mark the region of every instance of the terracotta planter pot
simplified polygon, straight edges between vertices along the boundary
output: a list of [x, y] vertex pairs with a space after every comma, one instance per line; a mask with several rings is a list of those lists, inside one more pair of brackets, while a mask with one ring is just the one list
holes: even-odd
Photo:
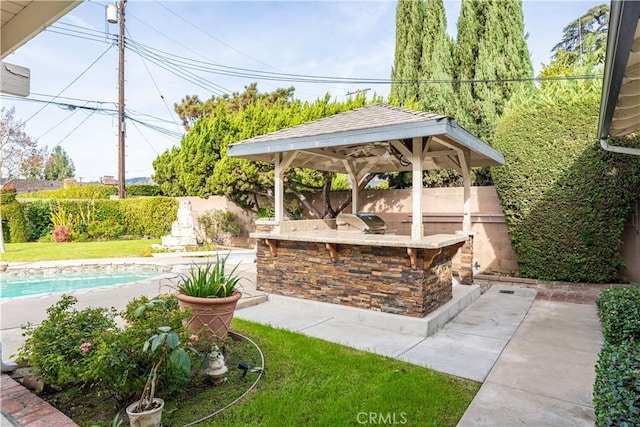
[[133, 412], [133, 410], [139, 402], [134, 402], [125, 409], [129, 419], [131, 427], [157, 427], [161, 426], [161, 418], [164, 405], [164, 401], [158, 398], [154, 398], [153, 401], [159, 405], [157, 408], [141, 412]]
[[221, 339], [226, 338], [237, 303], [242, 294], [238, 291], [229, 297], [221, 298], [209, 298], [193, 297], [178, 293], [176, 295], [181, 309], [191, 308], [192, 312], [192, 318], [188, 320], [187, 325], [195, 334], [204, 328], [206, 333], [209, 338], [216, 336]]

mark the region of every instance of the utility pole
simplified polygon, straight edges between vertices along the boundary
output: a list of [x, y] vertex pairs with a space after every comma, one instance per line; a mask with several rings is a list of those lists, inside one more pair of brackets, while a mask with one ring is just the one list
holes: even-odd
[[125, 6], [126, 0], [119, 0], [119, 56], [118, 79], [118, 86], [119, 90], [118, 99], [118, 198], [123, 200], [126, 196], [125, 189], [125, 120], [124, 110], [125, 102], [124, 82], [125, 78], [124, 66], [125, 46]]

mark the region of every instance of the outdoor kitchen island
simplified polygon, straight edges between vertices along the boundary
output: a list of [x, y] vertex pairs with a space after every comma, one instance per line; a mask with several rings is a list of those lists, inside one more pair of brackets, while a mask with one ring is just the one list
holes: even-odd
[[335, 230], [335, 220], [304, 220], [300, 221], [284, 221], [281, 225], [280, 232], [266, 231], [273, 226], [267, 221], [257, 221], [256, 226], [264, 231], [250, 234], [257, 239], [257, 287], [265, 292], [422, 318], [452, 298], [452, 258], [468, 239], [466, 235], [437, 234], [415, 241], [406, 236], [387, 234], [364, 234]]
[[[459, 284], [473, 284], [473, 233], [471, 229], [470, 200], [471, 168], [504, 165], [504, 156], [461, 127], [450, 117], [383, 104], [373, 104], [367, 106], [231, 144], [228, 148], [228, 156], [274, 164], [273, 219], [256, 221], [256, 231], [250, 235], [257, 240], [257, 288], [270, 293], [422, 318], [452, 298], [452, 258], [460, 253]], [[332, 219], [287, 220], [284, 206], [285, 184], [288, 170], [293, 167], [346, 174], [351, 184], [350, 215]], [[393, 235], [370, 213], [361, 213], [360, 193], [373, 176], [389, 172], [410, 172], [412, 184], [411, 235]], [[463, 219], [460, 231], [455, 234], [425, 236], [423, 222], [423, 172], [432, 169], [454, 169], [463, 177], [464, 193], [461, 208]], [[360, 219], [367, 227], [357, 225]]]

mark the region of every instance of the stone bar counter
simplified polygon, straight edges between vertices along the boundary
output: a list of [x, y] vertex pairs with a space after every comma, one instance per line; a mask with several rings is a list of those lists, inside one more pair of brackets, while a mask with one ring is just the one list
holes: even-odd
[[264, 292], [349, 306], [415, 317], [423, 317], [452, 298], [452, 257], [461, 250], [461, 269], [459, 273], [461, 283], [471, 283], [472, 237], [465, 234], [441, 234], [426, 236], [419, 240], [411, 240], [409, 236], [390, 234], [364, 234], [357, 232], [337, 230], [335, 220], [314, 220], [284, 221], [279, 224], [265, 220], [257, 220], [255, 233], [250, 235], [257, 240], [257, 287]]

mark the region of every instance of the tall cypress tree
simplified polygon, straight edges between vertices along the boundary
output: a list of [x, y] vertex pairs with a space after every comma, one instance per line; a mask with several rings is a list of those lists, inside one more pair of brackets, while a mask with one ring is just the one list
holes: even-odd
[[[453, 42], [446, 32], [446, 15], [443, 0], [426, 0], [425, 6], [422, 37], [422, 51], [420, 67], [419, 102], [423, 110], [440, 114], [451, 115], [455, 113], [454, 104], [455, 94], [452, 84], [448, 82], [453, 79], [453, 61], [452, 54]], [[429, 83], [428, 80], [447, 81], [447, 83]]]
[[[499, 80], [519, 78], [529, 78], [533, 76], [533, 70], [530, 60], [524, 32], [524, 23], [521, 0], [463, 0], [461, 14], [458, 23], [458, 35], [456, 51], [456, 79], [461, 80]], [[527, 84], [519, 82], [489, 82], [467, 83], [462, 82], [456, 85], [458, 96], [457, 119], [475, 133], [486, 139], [491, 139], [498, 120], [502, 114], [505, 106], [518, 85]]]
[[396, 13], [396, 40], [395, 61], [392, 74], [393, 81], [390, 96], [402, 104], [410, 103], [419, 99], [419, 84], [418, 84], [422, 51], [422, 37], [424, 10], [424, 0], [399, 0]]

